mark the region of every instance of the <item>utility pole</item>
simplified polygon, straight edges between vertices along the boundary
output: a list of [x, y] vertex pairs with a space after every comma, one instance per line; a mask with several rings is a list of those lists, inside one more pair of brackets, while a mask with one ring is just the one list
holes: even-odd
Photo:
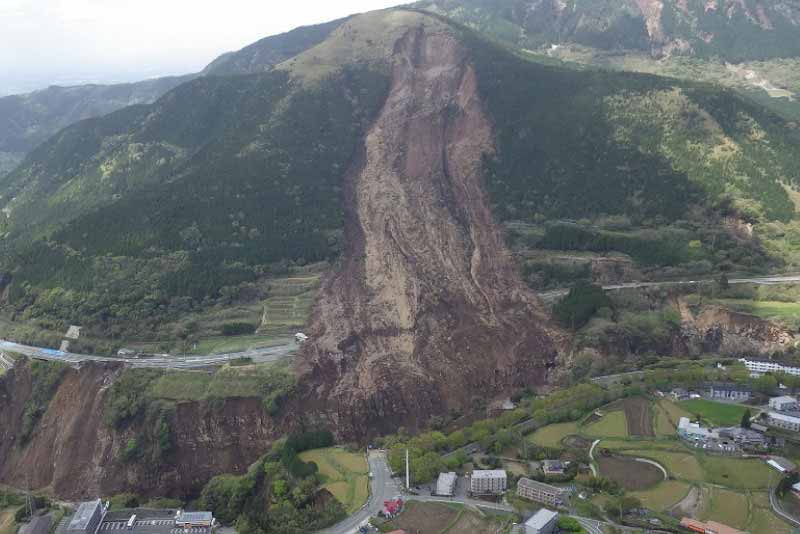
[[407, 447], [406, 450], [406, 484], [407, 490], [411, 491], [410, 490], [410, 478], [409, 457], [409, 451]]

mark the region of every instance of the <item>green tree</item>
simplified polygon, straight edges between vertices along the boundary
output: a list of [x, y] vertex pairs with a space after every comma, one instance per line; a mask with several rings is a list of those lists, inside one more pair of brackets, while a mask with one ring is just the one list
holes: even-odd
[[600, 308], [611, 308], [612, 304], [602, 287], [584, 282], [580, 282], [572, 288], [568, 294], [554, 307], [554, 316], [566, 327], [577, 329], [585, 325]]
[[745, 429], [749, 429], [751, 426], [751, 422], [750, 420], [752, 415], [750, 409], [746, 409], [742, 416], [741, 423], [741, 427]]

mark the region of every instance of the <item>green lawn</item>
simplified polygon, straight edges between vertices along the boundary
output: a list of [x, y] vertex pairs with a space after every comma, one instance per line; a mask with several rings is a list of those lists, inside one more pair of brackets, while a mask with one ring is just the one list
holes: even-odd
[[688, 493], [690, 488], [690, 484], [682, 481], [674, 480], [667, 480], [660, 483], [656, 486], [647, 490], [633, 493], [634, 496], [640, 499], [645, 506], [653, 510], [658, 511], [666, 510], [684, 498]]
[[349, 513], [356, 512], [366, 501], [369, 494], [368, 464], [363, 454], [348, 452], [341, 448], [334, 447], [322, 449], [317, 449], [301, 453], [300, 458], [305, 462], [315, 461], [324, 482], [324, 488], [331, 492], [345, 507]]
[[205, 355], [212, 354], [221, 354], [233, 352], [239, 352], [278, 345], [285, 343], [287, 338], [277, 338], [273, 336], [253, 335], [247, 335], [245, 336], [215, 337], [198, 340], [196, 347], [192, 347], [191, 354]]
[[530, 438], [533, 443], [542, 446], [555, 448], [560, 447], [562, 439], [569, 435], [577, 433], [578, 428], [576, 422], [567, 422], [565, 423], [551, 424], [536, 430]]
[[590, 436], [601, 437], [628, 437], [626, 416], [623, 411], [614, 411], [605, 414], [601, 419], [590, 424], [585, 427], [586, 434]]
[[709, 492], [710, 498], [710, 505], [706, 507], [701, 516], [702, 520], [712, 520], [723, 523], [738, 529], [745, 529], [748, 522], [749, 508], [748, 497], [743, 494], [715, 487], [711, 487]]
[[202, 371], [169, 371], [159, 377], [151, 387], [152, 395], [157, 398], [179, 401], [199, 401], [207, 398], [260, 397], [265, 393], [265, 389], [274, 386], [279, 386], [290, 380], [291, 376], [285, 363], [274, 364], [261, 364], [236, 367], [226, 366], [213, 373]]
[[651, 449], [649, 450], [641, 450], [625, 451], [625, 454], [633, 456], [651, 459], [659, 463], [666, 468], [670, 476], [687, 481], [694, 482], [700, 482], [704, 480], [704, 474], [703, 469], [700, 463], [694, 455], [688, 452], [680, 452], [664, 451]]
[[742, 416], [747, 409], [738, 405], [717, 402], [700, 399], [694, 399], [680, 402], [679, 406], [693, 415], [697, 414], [714, 426], [738, 426], [741, 422]]
[[768, 487], [770, 480], [777, 481], [777, 477], [774, 470], [763, 461], [758, 459], [744, 459], [706, 455], [699, 456], [702, 467], [706, 474], [706, 481], [712, 483], [736, 489], [758, 489], [762, 490]]

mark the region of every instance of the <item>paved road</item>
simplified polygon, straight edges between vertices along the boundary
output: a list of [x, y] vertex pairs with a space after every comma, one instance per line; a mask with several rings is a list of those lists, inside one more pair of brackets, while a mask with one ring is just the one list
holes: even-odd
[[108, 357], [79, 354], [23, 345], [8, 341], [0, 340], [0, 350], [22, 354], [32, 358], [53, 361], [58, 361], [73, 365], [87, 361], [122, 362], [134, 367], [165, 368], [185, 369], [200, 368], [223, 364], [229, 361], [245, 357], [252, 358], [254, 362], [261, 363], [275, 362], [288, 356], [296, 350], [297, 346], [291, 339], [287, 339], [281, 344], [276, 346], [248, 351], [214, 355], [185, 357], [166, 355], [149, 358], [142, 358]]
[[[665, 287], [716, 282], [716, 279], [704, 279], [654, 282], [633, 282], [603, 286], [603, 290], [610, 291], [635, 288], [658, 287]], [[760, 285], [774, 285], [784, 283], [791, 283], [800, 282], [800, 275], [796, 274], [789, 274], [787, 275], [781, 275], [762, 277], [756, 277], [734, 278], [728, 281], [731, 285], [750, 283]], [[563, 296], [570, 291], [565, 288], [540, 292], [539, 297], [546, 301], [550, 301]]]
[[401, 489], [392, 478], [385, 454], [381, 451], [370, 451], [368, 460], [373, 477], [371, 481], [371, 491], [367, 503], [358, 511], [340, 523], [319, 532], [319, 534], [351, 534], [356, 532], [360, 526], [365, 525], [369, 518], [375, 516], [382, 509], [384, 501], [395, 497], [401, 494]]

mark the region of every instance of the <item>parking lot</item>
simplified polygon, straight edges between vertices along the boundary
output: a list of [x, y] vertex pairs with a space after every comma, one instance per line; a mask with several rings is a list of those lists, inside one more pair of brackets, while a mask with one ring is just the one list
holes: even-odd
[[128, 530], [127, 521], [116, 520], [103, 522], [100, 526], [99, 534], [204, 534], [211, 534], [211, 529], [198, 527], [183, 529], [185, 528], [176, 528], [174, 519], [154, 518], [156, 519], [149, 519], [137, 520], [132, 528]]

